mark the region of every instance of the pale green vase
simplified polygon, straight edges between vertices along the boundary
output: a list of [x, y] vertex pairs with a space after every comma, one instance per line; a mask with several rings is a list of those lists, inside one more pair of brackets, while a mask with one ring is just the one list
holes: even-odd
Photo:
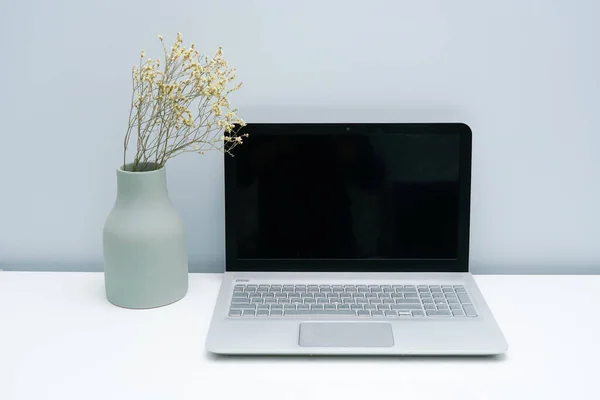
[[[115, 204], [105, 223], [103, 237], [104, 266], [106, 295], [108, 300], [115, 305], [127, 308], [142, 309], [160, 307], [177, 301], [184, 297], [188, 288], [188, 262], [184, 224], [179, 214], [170, 201], [167, 190], [165, 168], [140, 172], [129, 172], [130, 164], [124, 171], [122, 167], [117, 172], [118, 191]], [[153, 165], [149, 164], [145, 169], [152, 169]]]

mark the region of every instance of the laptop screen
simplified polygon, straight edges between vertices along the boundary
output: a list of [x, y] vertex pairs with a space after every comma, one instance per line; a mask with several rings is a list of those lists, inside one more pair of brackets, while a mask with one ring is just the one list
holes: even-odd
[[227, 208], [229, 230], [235, 230], [234, 238], [229, 237], [227, 245], [232, 246], [237, 260], [305, 260], [308, 266], [312, 260], [457, 260], [459, 253], [461, 186], [460, 182], [461, 136], [457, 131], [440, 133], [439, 126], [432, 125], [432, 129], [406, 129], [406, 125], [327, 125], [297, 124], [273, 126], [251, 127], [248, 138], [234, 150], [233, 173], [228, 173], [228, 196], [233, 196]]

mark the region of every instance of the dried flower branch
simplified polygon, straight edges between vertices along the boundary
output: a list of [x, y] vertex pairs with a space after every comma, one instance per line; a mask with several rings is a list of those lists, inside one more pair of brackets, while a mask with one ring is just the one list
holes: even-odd
[[141, 53], [139, 66], [134, 67], [132, 73], [133, 88], [128, 128], [125, 136], [123, 166], [127, 166], [127, 153], [132, 135], [136, 141], [136, 156], [129, 170], [138, 171], [152, 164], [158, 169], [162, 168], [169, 159], [186, 152], [203, 153], [209, 150], [218, 150], [230, 153], [233, 148], [243, 142], [243, 138], [247, 136], [239, 133], [245, 122], [237, 116], [237, 109], [231, 108], [228, 98], [229, 94], [240, 89], [242, 84], [232, 85], [236, 77], [235, 70], [224, 60], [221, 47], [212, 58], [200, 54], [193, 43], [189, 48], [184, 47], [182, 35], [178, 32], [176, 41], [169, 51], [165, 46], [163, 37], [159, 35], [164, 51], [164, 59], [162, 67], [160, 59], [147, 59], [144, 50]]

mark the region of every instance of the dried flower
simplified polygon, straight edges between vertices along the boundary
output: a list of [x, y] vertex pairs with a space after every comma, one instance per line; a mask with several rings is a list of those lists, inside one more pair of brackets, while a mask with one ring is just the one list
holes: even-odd
[[[161, 60], [145, 59], [146, 54], [142, 50], [140, 64], [132, 69], [133, 87], [133, 98], [130, 111], [129, 122], [124, 144], [124, 165], [127, 160], [127, 152], [131, 136], [137, 134], [137, 149], [133, 167], [151, 162], [161, 169], [167, 160], [185, 152], [192, 152], [203, 154], [205, 150], [220, 150], [229, 153], [236, 146], [243, 143], [242, 137], [248, 136], [239, 134], [239, 129], [247, 124], [237, 116], [238, 109], [232, 109], [227, 96], [241, 88], [241, 83], [230, 88], [229, 83], [236, 79], [235, 70], [224, 60], [221, 46], [212, 58], [200, 54], [192, 43], [189, 49], [184, 46], [182, 34], [178, 33], [175, 42], [169, 52], [163, 44], [164, 54], [164, 64], [161, 68]], [[158, 39], [163, 43], [163, 38], [159, 34]]]

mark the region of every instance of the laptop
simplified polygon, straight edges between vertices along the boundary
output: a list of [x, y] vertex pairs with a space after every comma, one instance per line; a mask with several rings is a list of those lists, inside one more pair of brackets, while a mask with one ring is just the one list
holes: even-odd
[[380, 124], [312, 124], [247, 124], [243, 132], [249, 135], [233, 152], [233, 157], [225, 154], [225, 196], [226, 262], [225, 271], [206, 342], [207, 351], [218, 354], [297, 355], [492, 355], [507, 351], [507, 342], [469, 271], [469, 245], [471, 158], [471, 130], [467, 125], [458, 123]]

